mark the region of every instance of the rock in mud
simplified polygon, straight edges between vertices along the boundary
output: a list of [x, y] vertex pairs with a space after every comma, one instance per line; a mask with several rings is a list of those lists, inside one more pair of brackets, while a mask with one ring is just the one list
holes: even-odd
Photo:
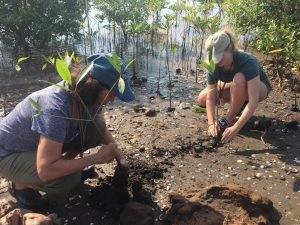
[[173, 107], [168, 107], [167, 110], [167, 112], [174, 112], [175, 110], [175, 108]]
[[299, 112], [300, 110], [298, 106], [298, 105], [293, 104], [290, 110], [293, 112]]
[[156, 110], [152, 108], [148, 108], [150, 109], [146, 109], [145, 114], [145, 115], [149, 117], [153, 117], [156, 116]]
[[182, 103], [179, 105], [179, 109], [185, 110], [186, 109], [190, 109], [191, 107], [189, 103]]
[[176, 74], [179, 75], [181, 72], [181, 68], [177, 68], [176, 70]]
[[139, 151], [143, 153], [143, 151], [144, 153], [146, 149], [145, 146], [141, 146], [139, 149]]
[[137, 202], [129, 202], [124, 208], [120, 216], [120, 224], [123, 225], [153, 225], [154, 223], [154, 213], [151, 207]]
[[142, 104], [139, 104], [134, 106], [133, 105], [133, 109], [136, 113], [145, 112], [146, 110]]
[[151, 153], [154, 157], [161, 157], [165, 155], [166, 151], [165, 149], [161, 148], [160, 148], [153, 146], [153, 149]]

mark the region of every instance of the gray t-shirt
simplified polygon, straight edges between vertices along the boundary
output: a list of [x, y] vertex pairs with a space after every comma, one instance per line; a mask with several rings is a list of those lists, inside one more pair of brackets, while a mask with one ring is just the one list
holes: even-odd
[[[33, 93], [27, 97], [21, 102], [4, 118], [0, 122], [0, 158], [13, 153], [31, 151], [36, 151], [39, 143], [40, 135], [42, 135], [54, 141], [61, 143], [67, 143], [73, 140], [79, 133], [78, 129], [76, 129], [75, 124], [72, 120], [65, 119], [59, 117], [66, 117], [71, 118], [71, 95], [66, 91], [56, 86], [51, 86]], [[43, 114], [36, 117], [32, 117], [36, 113], [30, 102], [30, 98], [37, 102], [42, 110]], [[66, 86], [65, 82], [62, 81], [58, 84]]]

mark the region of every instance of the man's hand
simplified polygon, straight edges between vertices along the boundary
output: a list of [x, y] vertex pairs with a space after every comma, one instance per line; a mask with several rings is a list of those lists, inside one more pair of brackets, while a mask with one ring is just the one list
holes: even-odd
[[226, 129], [225, 130], [223, 133], [221, 141], [223, 143], [227, 143], [232, 141], [238, 133], [238, 130], [233, 126], [231, 127], [230, 127]]
[[210, 124], [208, 128], [208, 135], [213, 137], [217, 137], [220, 131], [220, 130], [217, 124]]
[[110, 143], [106, 145], [104, 145], [100, 148], [97, 153], [92, 156], [93, 162], [93, 163], [98, 164], [110, 163], [111, 162], [116, 158], [119, 158], [119, 151], [116, 144], [114, 143]]

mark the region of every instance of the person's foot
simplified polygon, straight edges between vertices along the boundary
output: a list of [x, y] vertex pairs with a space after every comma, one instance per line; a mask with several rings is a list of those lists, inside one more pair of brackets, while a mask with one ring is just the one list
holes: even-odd
[[19, 190], [16, 189], [14, 183], [11, 183], [10, 188], [9, 186], [9, 191], [12, 196], [16, 198], [18, 206], [21, 208], [27, 209], [38, 212], [46, 209], [49, 207], [49, 203], [48, 199], [47, 199], [41, 195], [38, 191], [31, 188], [27, 188]]

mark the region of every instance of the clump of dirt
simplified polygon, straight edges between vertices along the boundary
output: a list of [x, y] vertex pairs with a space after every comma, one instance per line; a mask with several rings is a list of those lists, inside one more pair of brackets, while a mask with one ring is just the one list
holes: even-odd
[[121, 188], [127, 187], [128, 183], [129, 174], [129, 170], [128, 166], [122, 166], [119, 162], [118, 165], [116, 167], [114, 175], [112, 181], [113, 186]]
[[139, 180], [145, 183], [153, 182], [154, 179], [162, 179], [163, 177], [164, 169], [160, 168], [158, 165], [154, 164], [148, 164], [147, 162], [134, 159], [135, 158], [129, 158], [128, 161], [129, 161], [130, 169], [129, 182], [133, 181], [134, 180]]
[[159, 146], [159, 147], [154, 145], [151, 153], [152, 157], [165, 157], [163, 156], [175, 157], [180, 154], [183, 155], [187, 153], [198, 154], [204, 152], [202, 151], [211, 152], [217, 151], [218, 147], [222, 146], [219, 139], [218, 138], [210, 137], [201, 137], [203, 138], [193, 139], [184, 139], [178, 138], [176, 141], [176, 146], [175, 148], [171, 148]]
[[170, 196], [171, 208], [167, 211], [163, 221], [165, 225], [174, 224], [179, 225], [183, 224], [196, 225], [257, 225], [279, 224], [281, 216], [277, 210], [273, 207], [273, 203], [268, 198], [264, 197], [258, 193], [251, 191], [234, 184], [228, 184], [224, 185], [216, 185], [200, 190], [191, 190], [187, 189], [178, 191], [178, 194], [171, 194]]
[[127, 187], [123, 188], [116, 187], [106, 180], [106, 181], [102, 182], [101, 185], [96, 187], [92, 189], [90, 199], [90, 204], [92, 208], [101, 209], [110, 211], [113, 209], [119, 209], [122, 205], [127, 203], [130, 199], [130, 195], [128, 190]]
[[187, 152], [191, 151], [196, 153], [200, 153], [204, 151], [213, 151], [217, 149], [217, 147], [221, 146], [221, 143], [220, 143], [218, 138], [208, 137], [204, 137], [202, 138], [198, 138], [200, 139], [186, 141], [182, 143], [181, 144], [181, 149], [183, 152]]
[[91, 190], [90, 203], [91, 207], [110, 211], [113, 210], [116, 212], [122, 209], [125, 204], [133, 200], [140, 203], [150, 204], [153, 203], [152, 198], [152, 194], [155, 194], [156, 190], [153, 185], [153, 180], [163, 178], [163, 169], [157, 166], [149, 164], [148, 163], [130, 158], [128, 160], [129, 164], [129, 168], [118, 165], [117, 166], [113, 177], [107, 176], [105, 180], [100, 182], [102, 183]]

